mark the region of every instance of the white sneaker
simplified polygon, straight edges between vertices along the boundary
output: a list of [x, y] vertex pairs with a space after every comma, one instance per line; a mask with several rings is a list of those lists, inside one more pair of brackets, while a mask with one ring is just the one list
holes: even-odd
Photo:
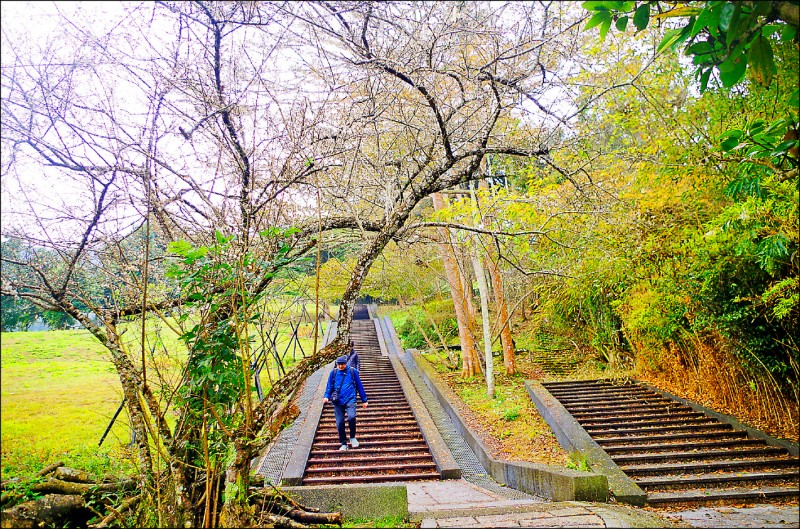
[[345, 444], [340, 446], [339, 451], [344, 451], [348, 450], [348, 446]]
[[355, 438], [351, 438], [350, 441], [351, 446], [352, 448], [356, 448], [360, 445], [359, 441]]

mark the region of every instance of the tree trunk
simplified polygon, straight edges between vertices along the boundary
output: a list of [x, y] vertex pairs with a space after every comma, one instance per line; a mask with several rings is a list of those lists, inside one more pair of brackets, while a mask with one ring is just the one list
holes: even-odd
[[467, 316], [467, 329], [473, 341], [478, 365], [480, 366], [485, 365], [485, 356], [478, 345], [479, 342], [477, 324], [478, 318], [477, 310], [474, 303], [472, 275], [474, 272], [471, 262], [472, 257], [467, 255], [461, 248], [458, 253], [457, 262], [461, 277], [462, 290], [464, 298], [464, 304]]
[[515, 348], [511, 331], [507, 304], [504, 295], [502, 277], [499, 267], [496, 261], [492, 259], [487, 255], [487, 266], [492, 281], [497, 315], [501, 327], [500, 332], [501, 341], [503, 352], [503, 359], [505, 371], [509, 375], [517, 373], [517, 369], [515, 355]]
[[[108, 349], [113, 363], [117, 371], [129, 411], [132, 428], [136, 436], [136, 440], [139, 463], [140, 487], [143, 491], [148, 489], [153, 481], [153, 464], [147, 428], [144, 407], [139, 397], [140, 393], [138, 383], [139, 375], [122, 346], [119, 334], [113, 321], [109, 319], [103, 320], [103, 327], [90, 320], [87, 315], [80, 311], [68, 300], [61, 298], [59, 302], [59, 308], [77, 320]], [[160, 416], [160, 408], [152, 409], [153, 415]]]
[[481, 306], [481, 311], [483, 327], [484, 353], [485, 352], [487, 392], [489, 398], [494, 398], [494, 386], [493, 367], [492, 344], [491, 333], [489, 320], [488, 291], [485, 275], [480, 258], [477, 254], [479, 250], [477, 248], [475, 253], [472, 257], [472, 262], [475, 272], [478, 284]]
[[228, 466], [226, 470], [224, 490], [224, 503], [219, 522], [219, 527], [246, 527], [252, 525], [253, 513], [249, 503], [249, 486], [250, 464], [252, 457], [252, 451], [250, 447], [250, 440], [245, 438], [246, 434], [242, 433], [233, 441], [234, 447], [234, 459]]
[[[439, 245], [447, 280], [450, 286], [458, 327], [462, 358], [462, 377], [467, 378], [482, 372], [479, 362], [474, 339], [470, 327], [470, 318], [467, 306], [467, 302], [463, 287], [463, 279], [449, 243], [450, 237], [448, 229], [438, 228], [440, 241]], [[432, 195], [435, 211], [444, 208], [444, 200], [439, 192]]]
[[66, 524], [77, 527], [84, 525], [95, 514], [86, 507], [84, 498], [80, 495], [48, 494], [36, 500], [25, 502], [9, 510], [4, 510], [0, 516], [0, 527], [5, 528], [24, 528], [65, 526]]

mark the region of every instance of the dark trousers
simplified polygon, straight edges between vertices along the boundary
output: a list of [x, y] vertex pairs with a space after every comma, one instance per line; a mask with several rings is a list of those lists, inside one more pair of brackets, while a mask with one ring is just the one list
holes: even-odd
[[350, 438], [356, 438], [356, 399], [346, 404], [334, 404], [333, 406], [340, 444], [345, 445], [348, 440], [345, 434], [345, 429], [344, 418], [346, 412], [349, 428]]

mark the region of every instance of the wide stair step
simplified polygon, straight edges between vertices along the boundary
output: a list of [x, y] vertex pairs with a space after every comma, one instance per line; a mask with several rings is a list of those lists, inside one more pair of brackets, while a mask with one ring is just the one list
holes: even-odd
[[325, 485], [336, 484], [359, 483], [373, 483], [403, 481], [423, 481], [436, 480], [440, 479], [441, 475], [437, 470], [430, 472], [416, 472], [418, 473], [406, 472], [388, 473], [369, 475], [364, 474], [355, 476], [341, 475], [322, 477], [304, 477], [303, 482], [304, 485]]
[[619, 465], [621, 470], [630, 477], [646, 475], [659, 475], [682, 474], [697, 472], [717, 471], [721, 472], [730, 471], [744, 471], [756, 469], [797, 468], [798, 464], [797, 459], [791, 458], [765, 458], [761, 459], [753, 459], [672, 463], [629, 465]]
[[712, 490], [704, 489], [687, 491], [648, 493], [648, 504], [652, 505], [675, 504], [716, 503], [727, 504], [750, 503], [761, 503], [771, 500], [781, 500], [792, 499], [797, 501], [798, 491], [796, 487], [755, 487], [751, 488], [738, 488], [719, 490]]
[[784, 483], [797, 485], [800, 479], [797, 470], [784, 470], [786, 471], [718, 473], [675, 476], [665, 476], [641, 478], [635, 480], [638, 485], [645, 490], [658, 490], [672, 488], [682, 488], [688, 485], [702, 485], [706, 487], [710, 485], [732, 485], [737, 483], [756, 482], [763, 484], [776, 483], [774, 484]]
[[746, 432], [734, 431], [731, 426], [675, 400], [659, 394], [641, 385], [633, 383], [616, 384], [605, 380], [544, 383], [543, 384], [622, 470], [646, 492], [649, 505], [689, 504], [732, 504], [771, 501], [797, 501], [800, 496], [799, 460], [783, 448], [767, 445], [763, 440], [749, 437]]

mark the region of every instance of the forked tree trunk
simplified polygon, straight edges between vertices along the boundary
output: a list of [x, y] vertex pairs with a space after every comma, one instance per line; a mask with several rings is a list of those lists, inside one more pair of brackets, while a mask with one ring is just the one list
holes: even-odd
[[475, 345], [475, 349], [478, 365], [481, 366], [485, 365], [485, 358], [478, 344], [478, 314], [475, 306], [472, 285], [472, 275], [474, 271], [471, 265], [471, 257], [466, 255], [462, 247], [458, 253], [455, 247], [451, 245], [453, 249], [461, 279], [461, 285], [464, 298], [464, 304], [466, 315], [467, 329]]
[[512, 336], [507, 306], [503, 290], [502, 276], [498, 265], [496, 261], [487, 255], [486, 261], [493, 287], [497, 317], [501, 326], [500, 333], [501, 341], [503, 352], [503, 361], [506, 374], [513, 374], [517, 373], [517, 369], [515, 355], [515, 349]]
[[[482, 372], [472, 332], [470, 330], [470, 318], [463, 286], [463, 278], [448, 241], [450, 240], [449, 233], [446, 228], [438, 228], [440, 241], [439, 246], [447, 280], [450, 286], [457, 322], [461, 347], [462, 363], [462, 377], [471, 377]], [[435, 211], [444, 208], [444, 199], [438, 192], [432, 195]]]

